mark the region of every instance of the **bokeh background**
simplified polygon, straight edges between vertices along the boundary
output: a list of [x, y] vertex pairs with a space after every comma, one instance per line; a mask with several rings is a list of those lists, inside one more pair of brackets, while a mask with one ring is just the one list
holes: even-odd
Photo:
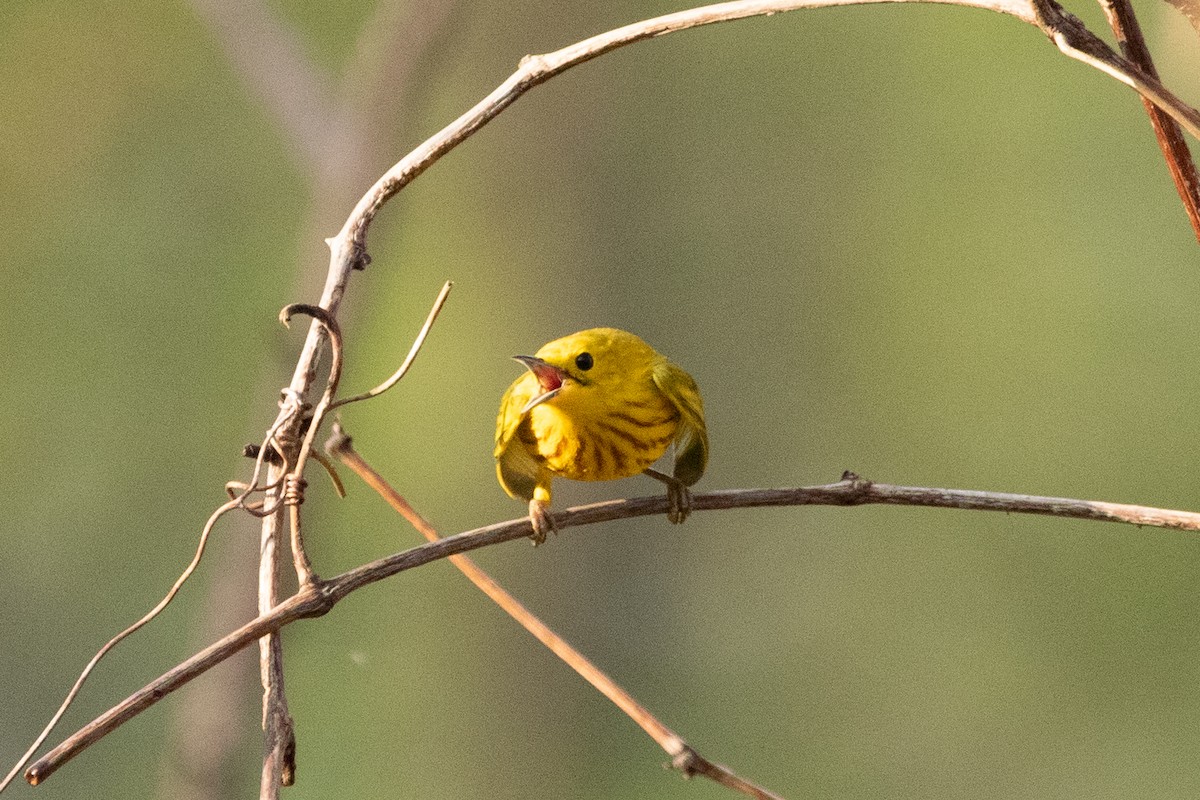
[[[912, 6], [799, 12], [678, 34], [618, 51], [535, 90], [392, 201], [371, 233], [372, 266], [354, 277], [344, 309], [348, 391], [363, 390], [394, 370], [443, 280], [457, 286], [415, 369], [394, 392], [343, 414], [361, 450], [446, 534], [520, 515], [495, 482], [490, 452], [498, 396], [520, 370], [508, 357], [580, 328], [611, 324], [635, 331], [694, 373], [705, 393], [714, 456], [700, 490], [832, 482], [847, 467], [875, 480], [1197, 508], [1200, 255], [1135, 94], [1058, 53], [1036, 29], [977, 9]], [[96, 647], [155, 603], [188, 559], [226, 480], [248, 474], [238, 450], [268, 425], [302, 337], [274, 322], [281, 305], [318, 297], [330, 236], [374, 176], [504, 80], [520, 59], [681, 4], [438, 3], [5, 0], [0, 13], [0, 237], [4, 305], [0, 496], [0, 758], [6, 770], [37, 732]], [[479, 562], [705, 754], [790, 798], [1170, 798], [1200, 794], [1200, 539], [1187, 534], [1039, 518], [902, 508], [798, 508], [697, 514], [681, 528], [654, 517], [569, 532], [535, 551], [521, 541], [477, 553]], [[287, 798], [724, 798], [727, 791], [659, 768], [665, 757], [642, 733], [441, 562], [380, 583], [284, 633], [288, 689], [299, 737], [299, 781]], [[106, 739], [36, 790], [18, 782], [14, 799], [256, 797], [260, 747], [256, 660], [245, 656], [214, 671]], [[55, 740], [252, 614], [256, 527], [241, 520], [220, 525], [206, 563], [175, 606], [101, 665]], [[419, 541], [353, 479], [345, 502], [315, 478], [305, 510], [317, 570], [327, 576]], [[1169, 86], [1196, 99], [1197, 38], [1167, 5], [1138, 6]], [[652, 481], [559, 487], [561, 505], [659, 491]], [[1102, 31], [1097, 11], [1072, 8]]]

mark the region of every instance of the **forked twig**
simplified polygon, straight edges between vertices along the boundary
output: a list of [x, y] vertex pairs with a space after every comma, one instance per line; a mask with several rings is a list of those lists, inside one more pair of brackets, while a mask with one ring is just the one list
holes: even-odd
[[[329, 338], [331, 353], [331, 363], [326, 387], [308, 422], [295, 462], [285, 480], [284, 502], [290, 509], [291, 544], [298, 578], [302, 586], [316, 579], [303, 544], [299, 506], [303, 502], [304, 470], [309, 456], [322, 460], [313, 447], [316, 434], [328, 412], [341, 405], [378, 396], [392, 387], [402, 379], [412, 365], [447, 299], [453, 284], [447, 280], [439, 293], [407, 356], [398, 370], [384, 383], [365, 393], [338, 401], [333, 400], [339, 386], [344, 358], [342, 334], [336, 318], [320, 307], [303, 304], [292, 304], [281, 310], [279, 317], [285, 326], [294, 314], [303, 313], [313, 317], [325, 328]], [[330, 465], [324, 463], [340, 492], [340, 481]]]
[[[728, 768], [710, 761], [701, 755], [676, 733], [664, 724], [598, 667], [555, 632], [465, 555], [457, 554], [448, 557], [449, 561], [511, 617], [625, 713], [655, 741], [672, 759], [671, 764], [687, 777], [701, 775], [729, 788], [760, 800], [782, 800], [779, 796], [739, 776]], [[355, 473], [430, 542], [436, 542], [441, 536], [354, 448], [351, 439], [337, 422], [324, 448]]]
[[1117, 54], [1076, 17], [1063, 9], [1055, 0], [1029, 0], [1033, 10], [1035, 22], [1059, 49], [1064, 54], [1104, 73], [1135, 90], [1144, 98], [1155, 104], [1195, 137], [1200, 138], [1200, 111], [1187, 104], [1162, 84], [1156, 76], [1147, 73], [1131, 61]]
[[343, 341], [339, 324], [335, 316], [324, 308], [307, 304], [295, 303], [284, 307], [279, 314], [279, 320], [287, 327], [292, 316], [301, 313], [313, 317], [326, 331], [329, 339], [331, 355], [331, 362], [325, 388], [319, 401], [308, 422], [295, 464], [289, 471], [296, 476], [302, 476], [317, 431], [339, 387], [344, 359]]
[[[340, 493], [345, 493], [335, 470], [312, 447], [316, 434], [329, 410], [333, 409], [333, 399], [340, 384], [344, 355], [342, 335], [336, 317], [324, 307], [293, 303], [280, 311], [280, 320], [286, 326], [294, 314], [303, 313], [312, 317], [329, 338], [331, 362], [323, 394], [306, 422], [303, 438], [295, 451], [295, 464], [288, 466], [286, 458], [276, 481], [282, 483], [281, 501], [288, 510], [291, 549], [300, 592], [320, 582], [312, 567], [303, 540], [300, 506], [304, 499], [304, 471], [309, 455], [325, 466]], [[263, 721], [265, 752], [260, 782], [260, 799], [270, 800], [279, 797], [279, 786], [293, 785], [296, 767], [294, 723], [287, 706], [282, 663], [282, 645], [276, 632], [260, 641], [260, 670], [263, 688]], [[274, 553], [278, 519], [273, 512], [264, 519], [259, 574], [259, 614], [267, 613], [277, 604]], [[298, 370], [285, 396], [293, 401], [285, 404], [272, 430], [296, 430], [296, 420], [304, 407], [295, 384], [301, 380], [307, 389], [310, 372]], [[448, 294], [451, 284], [447, 282], [401, 369], [383, 390], [399, 380], [415, 358]], [[271, 434], [258, 455], [260, 460], [269, 444], [282, 454], [288, 449]], [[313, 338], [311, 330], [306, 346], [321, 340]]]

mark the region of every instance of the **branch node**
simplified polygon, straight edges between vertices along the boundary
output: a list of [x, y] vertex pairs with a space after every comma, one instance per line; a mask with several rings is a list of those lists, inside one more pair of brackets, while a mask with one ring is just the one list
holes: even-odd
[[350, 451], [352, 447], [352, 438], [344, 429], [339, 421], [335, 420], [330, 434], [324, 446], [325, 452], [330, 456], [339, 458]]
[[[351, 270], [363, 271], [372, 261], [371, 256], [367, 253], [363, 239], [363, 232], [360, 228], [355, 235], [348, 237], [350, 251], [348, 256], [344, 258], [344, 263], [348, 264]], [[324, 241], [332, 253], [336, 254], [344, 234], [339, 235], [325, 238]]]
[[299, 616], [303, 618], [319, 618], [329, 613], [340, 598], [334, 581], [329, 581], [319, 578], [316, 574], [312, 574], [310, 579], [298, 589], [294, 597], [301, 604], [302, 612]]
[[289, 405], [301, 409], [306, 409], [308, 405], [304, 400], [301, 394], [295, 389], [289, 386], [281, 389], [279, 404], [281, 408]]
[[844, 505], [850, 505], [862, 504], [868, 502], [868, 495], [874, 483], [870, 480], [862, 477], [851, 470], [845, 470], [841, 477], [841, 482], [847, 485], [847, 492], [844, 496]]
[[527, 54], [520, 59], [517, 67], [521, 70], [529, 70], [533, 72], [539, 72], [544, 71], [546, 60], [544, 55], [532, 54]]
[[690, 779], [701, 772], [701, 764], [703, 760], [696, 751], [684, 743], [682, 750], [673, 757], [669, 767], [680, 771], [685, 779]]

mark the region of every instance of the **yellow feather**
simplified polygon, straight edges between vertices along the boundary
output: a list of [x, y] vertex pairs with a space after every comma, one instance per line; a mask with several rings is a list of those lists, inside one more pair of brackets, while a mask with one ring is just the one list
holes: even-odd
[[512, 383], [501, 399], [494, 451], [500, 485], [512, 496], [546, 504], [550, 503], [550, 483], [556, 477], [587, 481], [613, 480], [644, 472], [674, 444], [675, 450], [674, 481], [686, 487], [696, 483], [704, 472], [708, 457], [708, 441], [700, 392], [693, 378], [635, 335], [610, 327], [582, 331], [546, 344], [534, 357], [518, 357], [530, 370]]

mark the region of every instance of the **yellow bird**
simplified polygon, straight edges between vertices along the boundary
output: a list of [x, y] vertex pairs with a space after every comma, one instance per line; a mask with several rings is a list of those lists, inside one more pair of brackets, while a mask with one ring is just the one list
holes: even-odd
[[[541, 543], [555, 526], [549, 510], [553, 477], [584, 481], [612, 480], [644, 473], [667, 484], [671, 522], [681, 523], [691, 510], [687, 487], [697, 482], [706, 468], [709, 447], [700, 392], [693, 378], [635, 335], [614, 328], [596, 328], [575, 333], [544, 345], [535, 356], [514, 356], [529, 369], [509, 387], [501, 399], [494, 452], [499, 482], [509, 495], [527, 500], [535, 545]], [[674, 444], [675, 452], [673, 475], [667, 475], [650, 467]]]

